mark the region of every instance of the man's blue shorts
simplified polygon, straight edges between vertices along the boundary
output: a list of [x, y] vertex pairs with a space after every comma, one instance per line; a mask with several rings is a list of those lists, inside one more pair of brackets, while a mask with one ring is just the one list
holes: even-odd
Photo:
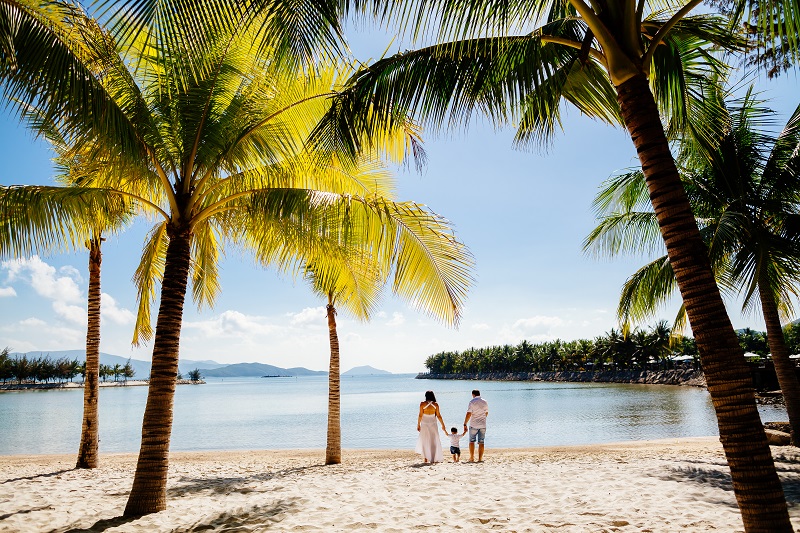
[[477, 441], [479, 444], [484, 443], [486, 430], [485, 428], [479, 428], [469, 427], [469, 442], [473, 443]]

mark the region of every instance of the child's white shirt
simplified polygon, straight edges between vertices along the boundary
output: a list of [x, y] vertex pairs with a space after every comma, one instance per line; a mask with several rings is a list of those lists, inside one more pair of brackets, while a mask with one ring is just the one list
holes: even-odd
[[448, 435], [450, 439], [450, 444], [451, 446], [460, 447], [460, 439], [464, 436], [462, 435], [449, 433]]

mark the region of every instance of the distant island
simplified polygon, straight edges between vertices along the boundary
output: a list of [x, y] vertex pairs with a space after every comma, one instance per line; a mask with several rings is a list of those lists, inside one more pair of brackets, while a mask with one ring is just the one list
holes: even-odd
[[355, 367], [341, 374], [343, 376], [370, 375], [389, 375], [392, 373], [387, 371], [375, 368], [368, 365], [364, 365]]
[[296, 367], [287, 369], [271, 365], [260, 363], [238, 363], [220, 367], [215, 369], [202, 370], [201, 372], [204, 377], [289, 377], [321, 375], [327, 375], [327, 372], [310, 370], [303, 367]]

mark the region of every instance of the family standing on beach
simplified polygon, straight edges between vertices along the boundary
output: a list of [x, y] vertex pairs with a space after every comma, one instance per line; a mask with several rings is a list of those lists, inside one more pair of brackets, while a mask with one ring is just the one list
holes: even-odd
[[443, 431], [450, 440], [450, 452], [454, 462], [459, 462], [461, 453], [460, 448], [460, 439], [469, 432], [469, 440], [470, 462], [475, 461], [475, 443], [478, 442], [478, 462], [482, 461], [484, 450], [484, 443], [486, 431], [486, 419], [488, 415], [488, 403], [482, 399], [478, 390], [472, 390], [473, 399], [469, 402], [463, 425], [464, 432], [459, 434], [456, 428], [452, 427], [449, 434], [444, 423], [433, 391], [426, 391], [425, 400], [420, 403], [417, 428], [419, 435], [416, 447], [416, 452], [421, 454], [425, 463], [434, 463], [443, 461], [443, 452], [437, 426], [440, 424]]

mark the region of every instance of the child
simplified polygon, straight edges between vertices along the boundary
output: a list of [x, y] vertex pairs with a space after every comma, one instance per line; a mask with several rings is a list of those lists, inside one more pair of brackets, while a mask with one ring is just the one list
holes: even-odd
[[450, 439], [450, 452], [453, 458], [453, 462], [459, 462], [460, 457], [461, 453], [459, 440], [467, 433], [466, 429], [462, 434], [458, 435], [456, 427], [452, 427], [450, 434], [445, 433]]

